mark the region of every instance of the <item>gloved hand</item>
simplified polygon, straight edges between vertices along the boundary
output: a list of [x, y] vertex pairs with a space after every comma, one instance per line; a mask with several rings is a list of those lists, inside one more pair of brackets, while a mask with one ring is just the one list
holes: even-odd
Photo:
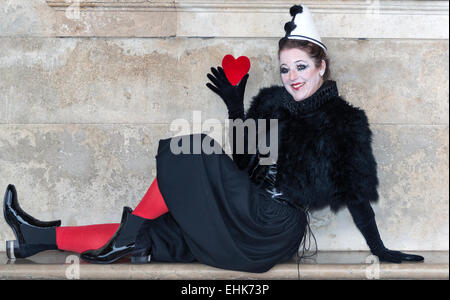
[[368, 202], [359, 203], [359, 204], [348, 204], [347, 206], [356, 225], [364, 237], [372, 253], [378, 257], [380, 261], [396, 263], [400, 263], [403, 261], [412, 261], [416, 262], [424, 260], [424, 256], [409, 254], [398, 251], [389, 250], [384, 245], [379, 234], [375, 219], [375, 215], [371, 206]]
[[246, 74], [241, 80], [238, 85], [234, 86], [230, 83], [225, 74], [224, 70], [220, 66], [216, 69], [212, 67], [211, 69], [212, 75], [208, 73], [207, 76], [213, 84], [209, 83], [206, 84], [207, 87], [220, 96], [227, 106], [229, 117], [231, 119], [243, 117], [244, 113], [244, 96], [246, 84], [249, 74]]
[[378, 257], [380, 261], [390, 262], [395, 263], [400, 263], [403, 261], [411, 261], [416, 262], [425, 260], [423, 256], [404, 253], [399, 251], [390, 250], [386, 248], [385, 248], [381, 250], [372, 251], [372, 253]]

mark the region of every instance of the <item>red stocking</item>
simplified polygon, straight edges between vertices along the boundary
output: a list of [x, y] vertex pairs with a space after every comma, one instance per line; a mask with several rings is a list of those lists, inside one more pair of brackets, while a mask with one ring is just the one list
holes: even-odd
[[133, 212], [134, 215], [144, 218], [149, 219], [154, 219], [158, 217], [163, 214], [168, 212], [168, 209], [163, 198], [161, 194], [157, 183], [157, 179], [155, 178], [150, 187], [141, 201], [138, 205]]
[[[58, 249], [80, 253], [92, 249], [98, 249], [108, 242], [117, 230], [119, 223], [112, 224], [106, 224], [68, 227], [56, 227], [56, 240]], [[148, 219], [154, 219], [169, 211], [160, 192], [155, 178], [150, 187], [141, 201], [133, 212], [134, 215]]]
[[118, 222], [114, 224], [105, 224], [81, 226], [65, 227], [56, 227], [56, 241], [58, 249], [74, 252], [81, 253], [87, 250], [96, 249], [101, 247], [109, 241], [116, 231], [119, 225]]

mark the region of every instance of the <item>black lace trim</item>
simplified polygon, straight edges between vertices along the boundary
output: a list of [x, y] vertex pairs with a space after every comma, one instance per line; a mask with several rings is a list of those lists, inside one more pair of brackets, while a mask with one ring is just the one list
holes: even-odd
[[286, 89], [283, 89], [283, 92], [281, 104], [287, 111], [294, 115], [300, 116], [311, 113], [319, 109], [323, 104], [328, 102], [334, 98], [339, 95], [337, 87], [336, 82], [331, 80], [328, 80], [322, 84], [322, 85], [314, 94], [307, 98], [303, 100], [299, 101], [295, 101], [292, 96], [288, 93]]

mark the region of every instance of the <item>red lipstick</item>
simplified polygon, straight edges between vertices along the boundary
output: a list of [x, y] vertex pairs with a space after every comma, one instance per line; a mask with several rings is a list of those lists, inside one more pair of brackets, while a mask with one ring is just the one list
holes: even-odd
[[297, 91], [301, 89], [305, 84], [306, 83], [293, 83], [295, 84], [291, 84], [291, 87], [295, 90]]

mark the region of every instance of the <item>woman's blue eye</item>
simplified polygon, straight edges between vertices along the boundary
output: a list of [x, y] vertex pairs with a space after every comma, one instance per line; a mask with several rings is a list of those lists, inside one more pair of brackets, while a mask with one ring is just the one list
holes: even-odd
[[298, 71], [301, 71], [307, 68], [307, 65], [298, 65], [297, 68]]
[[286, 68], [281, 68], [280, 71], [283, 75], [284, 74], [288, 72], [288, 69]]

